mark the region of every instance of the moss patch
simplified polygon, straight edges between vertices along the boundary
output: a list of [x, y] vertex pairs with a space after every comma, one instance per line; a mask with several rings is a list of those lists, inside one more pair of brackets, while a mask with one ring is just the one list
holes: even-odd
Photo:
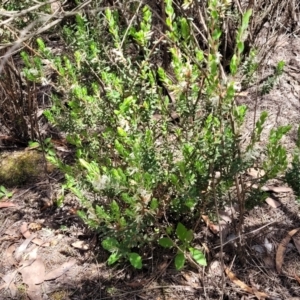
[[[0, 184], [9, 187], [17, 186], [28, 183], [32, 183], [45, 177], [43, 156], [41, 152], [35, 151], [28, 151], [24, 150], [24, 151], [11, 152], [7, 152], [0, 155]], [[47, 171], [50, 172], [54, 169], [49, 164], [47, 167]]]
[[53, 293], [52, 293], [50, 297], [51, 300], [62, 300], [67, 299], [68, 295], [69, 294], [65, 291], [58, 291]]

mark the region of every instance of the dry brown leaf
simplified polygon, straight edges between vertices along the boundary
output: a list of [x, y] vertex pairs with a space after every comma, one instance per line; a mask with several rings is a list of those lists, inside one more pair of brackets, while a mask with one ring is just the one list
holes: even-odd
[[22, 235], [26, 238], [30, 237], [31, 234], [29, 230], [28, 229], [26, 221], [25, 223], [24, 221], [20, 227], [20, 231]]
[[15, 244], [11, 245], [6, 249], [6, 250], [4, 254], [5, 262], [8, 265], [12, 266], [17, 264], [16, 260], [14, 258], [13, 253], [15, 252], [16, 248]]
[[263, 186], [262, 185], [261, 190], [266, 192], [271, 191], [268, 186]]
[[76, 262], [76, 260], [74, 259], [69, 260], [71, 261], [66, 262], [59, 267], [53, 270], [46, 274], [42, 281], [38, 282], [37, 284], [41, 283], [44, 281], [49, 280], [53, 280], [61, 276], [69, 270]]
[[259, 300], [267, 298], [269, 296], [265, 293], [263, 292], [259, 292], [255, 287], [254, 289], [249, 286], [237, 278], [235, 274], [228, 268], [225, 265], [225, 272], [229, 278], [233, 283], [237, 285], [244, 291], [252, 294], [256, 296]]
[[298, 276], [296, 275], [298, 274], [294, 274], [295, 279], [297, 280], [300, 285], [300, 277]]
[[241, 91], [243, 92], [239, 92], [235, 94], [237, 96], [244, 97], [248, 96], [248, 91]]
[[297, 233], [300, 228], [296, 228], [296, 229], [291, 230], [287, 235], [280, 243], [278, 246], [277, 252], [276, 255], [276, 269], [279, 275], [281, 273], [284, 257], [284, 253], [285, 255], [286, 248], [293, 235]]
[[204, 220], [206, 224], [213, 233], [216, 234], [219, 232], [219, 226], [213, 224], [210, 220], [208, 216], [204, 215], [201, 216], [203, 220]]
[[188, 285], [194, 288], [199, 288], [199, 282], [198, 278], [195, 274], [195, 273], [182, 272], [182, 275], [183, 277], [186, 281]]
[[39, 287], [40, 286], [34, 286], [36, 287], [32, 287], [30, 291], [28, 288], [27, 293], [28, 297], [32, 300], [43, 300]]
[[222, 235], [223, 240], [225, 239], [228, 234], [230, 228], [229, 224], [231, 223], [226, 220], [228, 220], [228, 216], [222, 215], [222, 218], [220, 214], [220, 224], [218, 225], [213, 224], [209, 219], [209, 217], [205, 215], [202, 215], [202, 219], [204, 220], [206, 224], [209, 228], [214, 234], [220, 233], [220, 235]]
[[[5, 283], [1, 285], [0, 286], [0, 292], [2, 289], [6, 289], [7, 288], [7, 284]], [[1, 273], [0, 275], [2, 275]]]
[[251, 288], [253, 289], [253, 292], [257, 299], [262, 300], [263, 300], [269, 297], [268, 294], [267, 294], [263, 292], [258, 291], [255, 287]]
[[281, 203], [275, 200], [270, 197], [267, 197], [265, 200], [267, 204], [273, 208], [277, 208], [281, 206]]
[[246, 284], [237, 278], [233, 272], [231, 272], [229, 268], [225, 267], [225, 272], [231, 281], [237, 285], [243, 290], [249, 293], [253, 294], [253, 291], [251, 287], [250, 287]]
[[0, 208], [17, 207], [16, 206], [16, 205], [10, 202], [0, 202]]
[[281, 187], [271, 186], [263, 186], [261, 189], [264, 191], [269, 192], [267, 191], [277, 193], [283, 193], [292, 192], [293, 190], [291, 188], [282, 186]]
[[[28, 226], [26, 222], [23, 222], [21, 226], [20, 225], [20, 230], [22, 234], [25, 238], [27, 238], [31, 236], [31, 234], [28, 228]], [[51, 245], [50, 244], [49, 242], [45, 242], [40, 239], [36, 238], [35, 238], [31, 241], [34, 243], [39, 246], [47, 247]]]
[[15, 239], [19, 240], [20, 237], [18, 228], [15, 224], [19, 222], [17, 222], [15, 223], [5, 230], [4, 234], [7, 235], [13, 239]]
[[15, 258], [16, 260], [20, 260], [22, 255], [25, 251], [31, 241], [35, 238], [35, 234], [32, 235], [24, 241], [23, 242], [16, 250], [15, 253]]
[[35, 245], [33, 245], [28, 249], [26, 250], [24, 255], [24, 259], [29, 260], [33, 260], [37, 259], [38, 255], [38, 249], [40, 248]]
[[19, 271], [22, 275], [23, 281], [25, 283], [29, 286], [33, 286], [42, 281], [45, 276], [45, 267], [43, 261], [39, 256], [37, 259], [36, 259], [30, 264], [26, 266], [19, 269]]
[[89, 250], [90, 247], [89, 244], [83, 241], [77, 241], [71, 244], [74, 248], [82, 250]]
[[13, 281], [16, 275], [17, 271], [13, 271], [13, 272], [6, 274], [7, 275], [0, 274], [0, 276], [4, 281], [5, 283], [0, 286], [0, 290], [4, 288], [6, 289], [9, 288], [11, 293], [12, 297], [15, 297], [17, 293], [17, 289]]
[[250, 168], [248, 169], [247, 170], [247, 174], [252, 177], [254, 178], [258, 178], [263, 176], [265, 175], [265, 171], [261, 169], [255, 168]]
[[10, 241], [15, 239], [17, 237], [9, 236], [6, 235], [0, 238], [0, 242], [5, 241]]
[[19, 271], [18, 269], [19, 273], [21, 269], [31, 265], [35, 260], [36, 259], [29, 259], [31, 260], [27, 259], [28, 260], [24, 259], [20, 261], [19, 266]]
[[36, 284], [43, 282], [43, 279], [45, 275], [45, 267], [43, 262], [41, 258], [39, 257], [33, 261], [26, 261], [27, 265], [26, 265], [19, 269], [19, 272], [22, 274], [23, 282], [28, 285], [27, 293], [30, 299], [35, 300], [41, 300], [42, 298], [40, 288], [41, 287]]
[[50, 246], [50, 242], [44, 242], [43, 240], [36, 238], [35, 238], [31, 241], [34, 243], [39, 246], [45, 247], [49, 247]]
[[288, 187], [281, 186], [283, 187], [272, 187], [272, 191], [276, 193], [282, 193], [293, 192], [292, 188]]
[[22, 274], [23, 282], [27, 284], [28, 286], [27, 290], [26, 290], [28, 297], [32, 300], [43, 300], [42, 297], [41, 293], [40, 286], [37, 285], [37, 281], [42, 279], [45, 274], [45, 267], [41, 258], [36, 258], [38, 259], [27, 260], [22, 262], [23, 266], [17, 270]]

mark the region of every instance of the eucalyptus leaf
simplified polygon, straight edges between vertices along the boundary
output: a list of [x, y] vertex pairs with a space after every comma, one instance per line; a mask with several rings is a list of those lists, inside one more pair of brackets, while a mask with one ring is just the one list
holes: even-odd
[[114, 238], [109, 238], [111, 237], [104, 239], [101, 244], [102, 244], [102, 247], [106, 250], [110, 252], [114, 252], [118, 250], [120, 245], [119, 246], [119, 242]]
[[141, 269], [142, 267], [142, 259], [140, 255], [134, 252], [128, 254], [129, 260], [132, 266], [137, 269]]
[[207, 262], [205, 256], [202, 251], [199, 250], [194, 248], [190, 247], [189, 250], [192, 257], [198, 264], [202, 266], [206, 266], [207, 264]]
[[180, 222], [177, 224], [176, 233], [177, 236], [181, 242], [185, 242], [187, 232], [187, 228], [181, 223]]
[[112, 253], [109, 257], [107, 263], [108, 261], [108, 265], [111, 265], [118, 261], [122, 256], [120, 253]]
[[177, 270], [181, 270], [184, 266], [185, 262], [185, 257], [184, 253], [180, 253], [176, 255], [175, 260], [175, 266]]
[[166, 248], [170, 248], [174, 246], [173, 241], [171, 239], [167, 238], [162, 238], [159, 240], [159, 244], [163, 247]]

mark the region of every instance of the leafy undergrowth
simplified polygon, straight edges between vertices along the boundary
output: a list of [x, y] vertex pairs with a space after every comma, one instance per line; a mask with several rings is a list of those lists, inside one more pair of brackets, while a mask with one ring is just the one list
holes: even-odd
[[[291, 130], [292, 126], [285, 125], [272, 128], [263, 149], [259, 144], [268, 114], [264, 111], [257, 119], [249, 142], [241, 147], [240, 132], [247, 114], [247, 106], [235, 104], [235, 99], [240, 89], [240, 76], [255, 76], [255, 58], [245, 51], [245, 38], [252, 13], [251, 9], [244, 12], [236, 26], [237, 30], [229, 63], [229, 69], [227, 74], [219, 53], [222, 42], [222, 25], [226, 20], [221, 16], [229, 6], [215, 1], [208, 1], [205, 38], [208, 51], [198, 43], [194, 22], [177, 11], [172, 1], [165, 1], [165, 28], [163, 39], [153, 35], [155, 15], [149, 5], [129, 6], [129, 10], [134, 16], [133, 21], [125, 26], [120, 19], [122, 15], [118, 10], [107, 8], [101, 18], [102, 22], [97, 22], [91, 27], [88, 16], [77, 14], [74, 26], [64, 26], [62, 34], [72, 51], [71, 55], [55, 55], [40, 37], [36, 40], [38, 55], [32, 56], [26, 51], [20, 52], [25, 66], [23, 73], [28, 81], [38, 83], [45, 81], [44, 58], [57, 77], [53, 84], [56, 91], [52, 96], [53, 106], [43, 113], [50, 122], [65, 134], [67, 141], [75, 147], [75, 163], [67, 164], [53, 152], [47, 155], [48, 160], [65, 174], [65, 181], [61, 190], [73, 193], [81, 203], [77, 213], [89, 227], [95, 230], [103, 238], [102, 246], [111, 253], [108, 265], [128, 260], [134, 268], [141, 269], [143, 262], [141, 254], [146, 247], [153, 247], [161, 240], [160, 246], [176, 249], [175, 266], [180, 270], [188, 259], [205, 266], [204, 246], [194, 245], [193, 234], [203, 214], [219, 219], [218, 211], [233, 204], [233, 197], [237, 197], [240, 218], [238, 231], [242, 234], [242, 226], [247, 200], [254, 193], [251, 188], [254, 183], [260, 187], [269, 180], [284, 172], [287, 166], [286, 148], [281, 145], [282, 138]], [[263, 175], [256, 178], [247, 186], [244, 175], [246, 170], [254, 165], [263, 170]], [[282, 75], [285, 62], [279, 61], [268, 87], [268, 93]], [[169, 58], [166, 66], [157, 64], [160, 42], [165, 44], [164, 52]], [[253, 66], [251, 74], [245, 73], [243, 66], [244, 61]], [[178, 225], [186, 229], [185, 237], [178, 233]], [[105, 37], [105, 42], [98, 38], [100, 33]], [[128, 53], [128, 47], [134, 47], [133, 53]], [[267, 94], [266, 89], [262, 88], [261, 94]]]
[[[159, 247], [149, 248], [143, 255], [143, 268], [136, 272], [128, 264], [117, 264], [113, 268], [107, 266], [108, 253], [98, 248], [100, 240], [72, 212], [78, 203], [71, 198], [66, 199], [64, 210], [50, 205], [44, 210], [44, 200], [41, 196], [49, 187], [29, 190], [29, 186], [15, 190], [12, 198], [2, 198], [0, 203], [12, 203], [16, 207], [0, 208], [0, 218], [2, 226], [0, 247], [1, 251], [0, 262], [0, 272], [2, 276], [0, 295], [3, 299], [8, 299], [15, 295], [14, 299], [22, 299], [30, 295], [39, 299], [46, 296], [50, 299], [82, 299], [125, 299], [129, 297], [145, 297], [149, 299], [158, 299], [164, 296], [180, 299], [193, 299], [206, 295], [207, 299], [219, 299], [223, 291], [224, 296], [240, 298], [243, 294], [254, 295], [267, 295], [272, 298], [277, 297], [289, 298], [298, 295], [300, 288], [297, 277], [300, 271], [298, 246], [300, 237], [296, 230], [292, 231], [299, 220], [299, 209], [290, 190], [279, 186], [269, 186], [269, 196], [273, 201], [250, 210], [245, 220], [245, 241], [248, 253], [242, 269], [240, 258], [236, 257], [237, 250], [236, 245], [237, 237], [234, 232], [233, 224], [229, 224], [229, 211], [220, 213], [225, 220], [221, 233], [227, 232], [224, 242], [224, 261], [226, 268], [223, 273], [225, 285], [222, 289], [222, 266], [218, 258], [219, 240], [219, 226], [206, 218], [200, 224], [200, 228], [194, 233], [195, 243], [205, 243], [208, 248], [206, 254], [208, 266], [202, 271], [191, 261], [179, 273], [173, 264], [177, 252]], [[185, 230], [179, 225], [178, 231], [179, 237]], [[59, 186], [55, 185], [54, 190], [59, 192]], [[281, 250], [287, 249], [288, 255]], [[210, 249], [216, 249], [215, 253]]]

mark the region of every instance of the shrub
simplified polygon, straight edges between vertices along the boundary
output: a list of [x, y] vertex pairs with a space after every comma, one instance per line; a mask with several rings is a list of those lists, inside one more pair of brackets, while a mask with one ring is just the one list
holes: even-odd
[[300, 197], [300, 184], [299, 186], [300, 180], [300, 126], [299, 126], [297, 131], [296, 148], [294, 152], [293, 159], [291, 165], [291, 166], [287, 171], [285, 175], [286, 182], [293, 188], [295, 194], [298, 198], [299, 201]]
[[[227, 201], [225, 195], [235, 186], [242, 220], [248, 190], [238, 182], [247, 168], [253, 165], [261, 154], [255, 146], [260, 137], [267, 114], [263, 113], [257, 123], [249, 145], [241, 147], [240, 132], [247, 110], [245, 106], [237, 106], [234, 101], [238, 83], [235, 78], [243, 61], [244, 43], [251, 12], [247, 11], [242, 17], [237, 32], [234, 50], [230, 58], [230, 77], [224, 71], [222, 57], [219, 50], [223, 37], [222, 26], [229, 6], [220, 1], [207, 1], [207, 21], [205, 34], [206, 46], [201, 46], [195, 25], [189, 16], [188, 4], [179, 9], [174, 7], [172, 1], [166, 0], [165, 5], [165, 23], [162, 31], [153, 29], [157, 18], [148, 5], [133, 3], [129, 6], [130, 22], [126, 22], [124, 14], [117, 10], [106, 9], [103, 15], [92, 16], [84, 13], [76, 15], [76, 25], [63, 27], [72, 55], [54, 56], [41, 39], [37, 40], [40, 55], [48, 59], [58, 76], [52, 108], [45, 112], [48, 120], [65, 132], [67, 140], [76, 147], [76, 164], [66, 165], [53, 154], [47, 158], [66, 173], [64, 188], [75, 194], [83, 206], [79, 214], [87, 224], [101, 234], [103, 247], [111, 252], [110, 265], [124, 257], [136, 268], [142, 268], [142, 260], [138, 249], [158, 241], [165, 247], [174, 246], [178, 249], [176, 267], [181, 268], [184, 263], [184, 256], [188, 251], [199, 264], [205, 264], [200, 250], [192, 247], [193, 231], [186, 228], [182, 223], [192, 226], [203, 212], [217, 212]], [[280, 144], [280, 139], [291, 127], [285, 126], [272, 131], [265, 152], [263, 166], [266, 175], [256, 181], [261, 184], [286, 169], [286, 151]], [[42, 66], [37, 64], [37, 69], [42, 72]]]

